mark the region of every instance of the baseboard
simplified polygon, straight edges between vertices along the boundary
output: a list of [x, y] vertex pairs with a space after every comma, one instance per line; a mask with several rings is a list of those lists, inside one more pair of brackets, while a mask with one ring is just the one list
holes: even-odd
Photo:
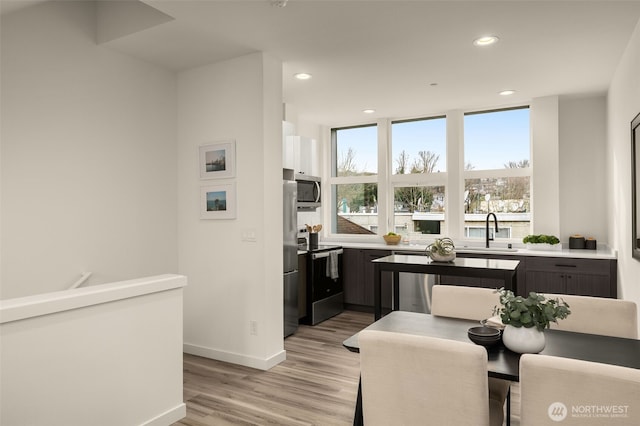
[[214, 349], [191, 344], [185, 343], [183, 345], [183, 351], [188, 354], [195, 355], [217, 360], [245, 366], [266, 371], [282, 362], [286, 359], [286, 351], [283, 350], [268, 358], [264, 359], [254, 357], [240, 354], [222, 351]]
[[186, 404], [182, 403], [177, 406], [165, 412], [146, 422], [142, 423], [142, 426], [167, 426], [179, 421], [186, 417]]

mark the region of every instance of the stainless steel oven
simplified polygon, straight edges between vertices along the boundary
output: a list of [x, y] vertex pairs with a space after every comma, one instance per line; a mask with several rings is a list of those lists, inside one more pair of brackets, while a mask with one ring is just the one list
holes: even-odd
[[343, 268], [343, 249], [339, 246], [324, 246], [320, 245], [317, 249], [309, 250], [308, 254], [307, 279], [307, 322], [313, 326], [343, 311], [344, 307]]

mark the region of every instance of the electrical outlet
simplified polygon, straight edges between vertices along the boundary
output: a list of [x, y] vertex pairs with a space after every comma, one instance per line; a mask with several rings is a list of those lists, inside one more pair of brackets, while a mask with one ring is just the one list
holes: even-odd
[[250, 334], [253, 335], [257, 335], [258, 333], [258, 326], [257, 321], [250, 320]]

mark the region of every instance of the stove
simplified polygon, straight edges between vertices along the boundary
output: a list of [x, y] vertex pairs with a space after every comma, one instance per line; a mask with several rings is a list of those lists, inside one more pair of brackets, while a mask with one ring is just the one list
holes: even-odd
[[343, 276], [343, 250], [341, 246], [335, 245], [318, 245], [318, 247], [308, 250], [307, 259], [307, 286], [306, 291], [307, 321], [310, 325], [315, 325], [343, 311], [344, 307]]

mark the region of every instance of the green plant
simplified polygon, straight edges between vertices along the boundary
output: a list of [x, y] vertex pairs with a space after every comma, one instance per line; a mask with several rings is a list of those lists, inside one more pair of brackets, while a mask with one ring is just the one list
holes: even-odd
[[535, 326], [540, 332], [549, 327], [550, 322], [557, 322], [557, 320], [566, 318], [571, 312], [567, 303], [563, 300], [553, 299], [549, 299], [542, 295], [532, 292], [525, 298], [521, 296], [515, 296], [511, 290], [507, 290], [501, 288], [496, 291], [499, 294], [501, 307], [496, 306], [494, 309], [494, 315], [500, 315], [502, 322], [506, 325], [511, 325], [515, 327], [521, 327], [530, 328]]
[[453, 240], [447, 237], [443, 238], [435, 239], [434, 243], [427, 246], [425, 250], [427, 255], [431, 253], [436, 253], [442, 255], [446, 255], [451, 253], [455, 251], [455, 246]]
[[539, 244], [543, 244], [545, 243], [553, 245], [557, 244], [561, 241], [555, 236], [551, 235], [528, 235], [523, 238], [523, 243]]
[[400, 235], [393, 232], [389, 232], [385, 235], [391, 236], [395, 236]]

